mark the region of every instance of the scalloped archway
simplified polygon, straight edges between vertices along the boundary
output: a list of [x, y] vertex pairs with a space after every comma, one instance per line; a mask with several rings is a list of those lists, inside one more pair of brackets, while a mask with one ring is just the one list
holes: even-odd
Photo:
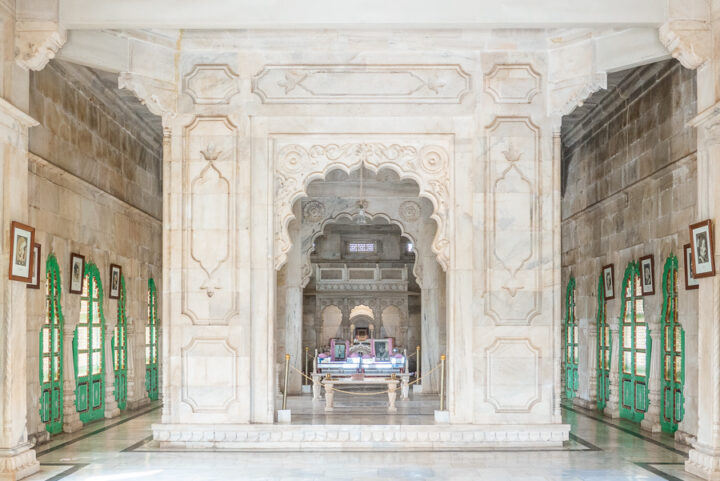
[[415, 135], [407, 134], [351, 134], [295, 135], [290, 134], [274, 136], [272, 144], [275, 169], [274, 184], [275, 199], [274, 224], [274, 269], [280, 269], [285, 262], [292, 245], [288, 229], [289, 222], [295, 218], [292, 208], [295, 202], [306, 195], [307, 187], [313, 180], [324, 179], [330, 170], [341, 169], [348, 173], [362, 166], [376, 173], [382, 168], [390, 168], [402, 178], [415, 180], [420, 189], [420, 196], [429, 199], [434, 207], [431, 217], [437, 224], [437, 229], [431, 248], [442, 268], [446, 271], [450, 264], [450, 227], [451, 191], [452, 135], [440, 134]]

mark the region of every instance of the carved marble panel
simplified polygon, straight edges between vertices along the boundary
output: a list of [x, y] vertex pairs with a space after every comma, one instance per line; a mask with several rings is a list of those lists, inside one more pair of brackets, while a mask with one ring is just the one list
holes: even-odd
[[261, 98], [263, 103], [454, 103], [460, 103], [464, 95], [470, 91], [470, 76], [458, 65], [268, 65], [252, 79], [252, 90]]
[[531, 103], [533, 99], [540, 91], [540, 74], [533, 69], [531, 65], [527, 64], [500, 64], [494, 66], [490, 72], [485, 76], [485, 91], [492, 96], [496, 103]]
[[236, 244], [235, 224], [236, 200], [233, 187], [236, 177], [236, 127], [225, 117], [198, 117], [186, 128], [183, 158], [183, 182], [185, 193], [183, 197], [183, 234], [182, 265], [183, 269], [182, 312], [195, 324], [227, 324], [236, 311], [237, 301], [236, 270], [232, 268], [234, 264]]
[[182, 395], [181, 400], [189, 405], [194, 413], [213, 413], [226, 411], [231, 403], [238, 400], [237, 363], [237, 351], [224, 339], [195, 338], [181, 350], [182, 362]]
[[184, 93], [188, 94], [193, 100], [195, 104], [227, 104], [233, 96], [239, 92], [238, 81], [238, 77], [227, 64], [201, 64], [194, 66], [192, 70], [183, 77], [183, 87]]
[[538, 191], [540, 161], [539, 140], [539, 128], [527, 117], [498, 117], [488, 128], [487, 192], [486, 217], [489, 233], [487, 240], [486, 260], [488, 300], [485, 311], [499, 324], [529, 324], [540, 312], [540, 254], [539, 217], [540, 213]]
[[450, 194], [450, 176], [453, 151], [453, 135], [435, 134], [418, 135], [406, 134], [328, 134], [296, 135], [288, 134], [273, 136], [273, 156], [275, 172], [274, 230], [275, 244], [275, 268], [279, 269], [284, 263], [292, 244], [287, 229], [289, 222], [295, 217], [292, 208], [294, 202], [305, 195], [307, 186], [312, 180], [323, 179], [330, 170], [339, 168], [349, 172], [362, 166], [376, 172], [382, 168], [390, 168], [402, 177], [414, 180], [420, 186], [420, 196], [428, 198], [433, 206], [432, 218], [437, 222], [438, 228], [431, 247], [443, 269], [448, 269], [450, 253], [450, 236], [448, 232], [448, 221], [451, 203]]
[[497, 413], [525, 413], [530, 411], [541, 399], [540, 378], [540, 359], [541, 351], [531, 343], [529, 339], [521, 338], [497, 338], [493, 344], [486, 350], [487, 371], [486, 376], [486, 401], [493, 405]]

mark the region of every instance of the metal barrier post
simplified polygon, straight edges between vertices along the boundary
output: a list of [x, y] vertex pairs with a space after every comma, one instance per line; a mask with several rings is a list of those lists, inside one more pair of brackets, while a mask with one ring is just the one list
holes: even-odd
[[[420, 346], [419, 344], [416, 348], [416, 380], [421, 378], [421, 365], [420, 350]], [[417, 383], [420, 384], [422, 383]]]
[[287, 401], [288, 378], [289, 376], [289, 367], [290, 355], [286, 353], [285, 358], [285, 372], [284, 383], [283, 396], [282, 409], [286, 411]]
[[[304, 372], [306, 376], [310, 375], [309, 374], [308, 367], [308, 362], [309, 348], [307, 345], [305, 348], [305, 368]], [[308, 384], [307, 377], [304, 377], [303, 378], [303, 384]]]

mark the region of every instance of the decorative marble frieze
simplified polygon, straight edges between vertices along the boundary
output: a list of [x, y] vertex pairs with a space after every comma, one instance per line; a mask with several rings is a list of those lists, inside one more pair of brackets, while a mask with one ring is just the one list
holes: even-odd
[[540, 173], [540, 129], [528, 117], [497, 117], [487, 130], [488, 156], [485, 180], [488, 197], [485, 215], [489, 228], [485, 258], [487, 290], [489, 294], [485, 309], [487, 314], [500, 324], [528, 324], [540, 313], [541, 269], [539, 265], [541, 241], [538, 231], [541, 224], [538, 184]]
[[183, 91], [190, 96], [195, 104], [204, 105], [211, 104], [228, 104], [233, 96], [239, 93], [238, 76], [227, 64], [199, 64], [194, 66], [192, 70], [183, 77]]
[[494, 100], [497, 104], [528, 104], [532, 102], [535, 96], [540, 93], [540, 87], [541, 77], [539, 73], [535, 71], [530, 64], [495, 64], [492, 69], [485, 77], [485, 90]]
[[460, 103], [464, 95], [470, 91], [471, 77], [458, 65], [268, 65], [252, 79], [252, 89], [264, 103], [454, 103]]

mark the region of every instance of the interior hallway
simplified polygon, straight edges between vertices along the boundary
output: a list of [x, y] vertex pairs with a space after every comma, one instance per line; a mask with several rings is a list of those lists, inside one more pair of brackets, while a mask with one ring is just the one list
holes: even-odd
[[666, 435], [649, 435], [632, 423], [604, 418], [593, 412], [563, 406], [564, 421], [572, 425], [570, 440], [562, 449], [514, 450], [490, 450], [478, 452], [346, 453], [271, 453], [179, 451], [160, 450], [152, 447], [150, 425], [160, 421], [160, 405], [155, 403], [146, 410], [119, 418], [90, 424], [78, 433], [58, 435], [50, 443], [38, 447], [38, 458], [41, 464], [41, 472], [27, 479], [34, 481], [80, 480], [95, 481], [127, 480], [136, 479], [185, 481], [210, 480], [322, 480], [357, 481], [388, 479], [402, 481], [434, 479], [441, 480], [535, 480], [695, 480], [700, 479], [682, 471], [687, 449]]

